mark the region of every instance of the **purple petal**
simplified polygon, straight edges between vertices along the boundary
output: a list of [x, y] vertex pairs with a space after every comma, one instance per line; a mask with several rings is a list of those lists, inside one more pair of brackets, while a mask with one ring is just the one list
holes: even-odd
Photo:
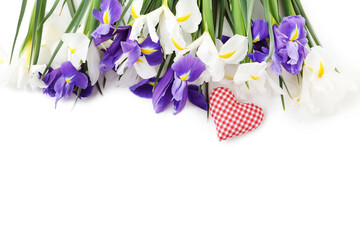
[[155, 42], [152, 41], [150, 36], [149, 36], [140, 44], [141, 50], [141, 51], [144, 55], [150, 66], [154, 66], [158, 65], [162, 63], [163, 59], [160, 42], [161, 41]]
[[150, 78], [152, 79], [146, 79], [130, 87], [130, 90], [136, 95], [143, 98], [152, 98], [153, 94], [153, 84], [155, 80], [155, 78]]
[[286, 35], [288, 39], [292, 39], [291, 38], [297, 27], [298, 31], [298, 38], [296, 39], [301, 39], [306, 38], [307, 32], [306, 34], [305, 25], [305, 19], [301, 16], [290, 16], [288, 17], [284, 17], [282, 22], [281, 22], [279, 26], [279, 30], [285, 35]]
[[109, 24], [113, 25], [115, 22], [119, 20], [122, 12], [122, 7], [118, 0], [103, 0], [100, 5], [100, 9], [102, 10], [102, 14], [103, 14], [101, 22], [104, 24], [104, 20], [106, 12], [108, 11], [108, 17]]
[[94, 39], [98, 39], [101, 38], [105, 35], [109, 35], [111, 28], [111, 26], [107, 24], [101, 24], [94, 32], [93, 31], [91, 35]]
[[50, 68], [48, 73], [44, 76], [43, 80], [48, 87], [44, 89], [43, 88], [43, 93], [46, 94], [47, 94], [52, 97], [55, 97], [56, 93], [54, 88], [55, 84], [60, 77], [62, 76], [61, 69], [59, 68], [54, 70], [51, 68]]
[[61, 66], [61, 72], [63, 76], [64, 76], [66, 80], [67, 79], [74, 77], [78, 72], [76, 68], [74, 67], [70, 61], [66, 61], [68, 62], [64, 62]]
[[72, 95], [74, 87], [74, 85], [70, 83], [65, 83], [64, 89], [64, 93], [63, 97], [70, 97]]
[[196, 85], [189, 85], [188, 88], [188, 98], [191, 103], [200, 108], [206, 111], [208, 109], [208, 105], [204, 95], [203, 96], [202, 92], [199, 92], [199, 87]]
[[154, 109], [156, 113], [160, 113], [160, 112], [164, 111], [171, 101], [172, 99], [171, 88], [174, 77], [174, 71], [170, 68], [159, 82], [154, 91], [153, 94], [152, 100]]
[[269, 54], [269, 49], [264, 47], [263, 46], [262, 51], [255, 51], [254, 53], [248, 54], [248, 57], [254, 62], [258, 62], [260, 63], [266, 60]]
[[103, 25], [103, 13], [100, 11], [96, 9], [93, 9], [93, 14], [94, 18], [101, 22]]
[[185, 80], [191, 82], [196, 81], [200, 76], [206, 69], [205, 65], [199, 58], [195, 57], [191, 54], [187, 54], [179, 59], [178, 61], [173, 64], [171, 68], [175, 71], [176, 76], [180, 79], [184, 77], [185, 76], [187, 76]]
[[229, 36], [222, 35], [221, 40], [224, 45], [230, 38]]
[[104, 54], [101, 65], [101, 68], [102, 72], [107, 72], [113, 69], [115, 65], [115, 62], [119, 59], [122, 54], [122, 51], [121, 42], [126, 41], [130, 32], [131, 27], [130, 26], [126, 26], [124, 27], [119, 27], [119, 32], [115, 39], [109, 48]]
[[82, 89], [86, 89], [88, 85], [88, 77], [83, 73], [78, 72], [72, 80], [71, 79], [71, 84], [72, 84]]
[[140, 48], [137, 42], [135, 41], [127, 40], [129, 41], [123, 42], [121, 44], [122, 48], [124, 53], [129, 53], [129, 58], [128, 56], [129, 61], [128, 64], [129, 68], [131, 66], [140, 58], [141, 52]]
[[187, 83], [188, 82], [184, 81], [179, 80], [181, 79], [175, 78], [174, 83], [173, 81], [172, 92], [173, 98], [177, 101], [178, 101], [182, 100], [185, 93], [184, 92], [186, 88], [187, 90]]
[[179, 101], [174, 101], [174, 105], [175, 113], [174, 113], [175, 115], [181, 112], [184, 108], [186, 104], [188, 96], [188, 87], [186, 83], [185, 88], [183, 92], [183, 96], [181, 100]]
[[253, 39], [259, 41], [264, 40], [268, 38], [269, 38], [269, 34], [268, 25], [266, 21], [262, 19], [259, 19], [254, 21], [252, 27], [252, 31]]
[[[81, 90], [79, 96], [80, 99], [83, 98], [89, 97], [92, 93], [94, 86], [91, 85], [90, 81], [88, 81], [88, 86], [86, 88]], [[78, 94], [76, 90], [76, 93], [74, 89], [73, 93], [77, 95]]]

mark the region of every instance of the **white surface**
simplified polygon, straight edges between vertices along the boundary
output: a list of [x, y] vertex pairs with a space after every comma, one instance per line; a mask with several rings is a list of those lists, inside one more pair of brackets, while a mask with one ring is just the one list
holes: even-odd
[[[260, 128], [254, 132], [232, 140], [219, 143], [213, 123], [206, 120], [205, 113], [193, 107], [188, 107], [175, 118], [170, 110], [158, 116], [153, 112], [151, 102], [137, 97], [125, 89], [108, 89], [103, 97], [99, 95], [80, 102], [72, 112], [73, 101], [60, 102], [56, 111], [54, 107], [54, 100], [37, 92], [20, 91], [0, 88], [0, 239], [47, 239], [104, 239], [141, 240], [145, 239], [168, 240], [253, 239], [300, 240], [359, 239], [360, 211], [360, 151], [360, 112], [359, 97], [351, 94], [336, 115], [318, 117], [311, 119], [300, 119], [295, 115], [281, 111], [280, 100], [276, 98], [269, 106], [265, 106], [266, 119]], [[326, 0], [302, 0], [322, 43], [335, 54], [343, 69], [359, 68], [360, 49], [355, 45], [360, 37], [358, 11], [360, 4], [355, 0], [332, 1]], [[17, 19], [20, 1], [9, 1], [6, 7], [0, 9], [2, 31], [1, 44], [10, 48]]]

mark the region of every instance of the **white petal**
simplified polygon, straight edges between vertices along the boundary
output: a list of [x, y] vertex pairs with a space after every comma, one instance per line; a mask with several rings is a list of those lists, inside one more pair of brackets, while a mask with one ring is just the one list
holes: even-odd
[[89, 38], [85, 35], [80, 33], [67, 33], [63, 35], [62, 39], [64, 43], [68, 48], [69, 59], [73, 64], [76, 67], [75, 65], [81, 64], [76, 61], [80, 60], [85, 62], [87, 58], [87, 54], [90, 42]]
[[144, 26], [145, 18], [144, 16], [140, 16], [139, 18], [135, 19], [133, 24], [129, 38], [131, 40], [136, 40], [141, 34], [141, 32]]
[[242, 84], [248, 81], [252, 81], [253, 79], [252, 77], [258, 78], [259, 77], [263, 74], [266, 68], [267, 64], [265, 62], [259, 63], [256, 62], [252, 63], [248, 63], [240, 64], [234, 77], [234, 82], [237, 84]]
[[138, 60], [134, 65], [134, 67], [138, 75], [143, 79], [149, 79], [156, 76], [157, 74], [157, 70], [155, 67], [151, 66], [147, 63], [146, 58], [143, 56], [139, 58], [139, 62]]
[[123, 75], [125, 70], [128, 66], [128, 55], [130, 54], [126, 53], [123, 53], [125, 54], [122, 54], [120, 58], [115, 62], [115, 68], [117, 72], [118, 75]]
[[222, 60], [228, 64], [237, 64], [244, 59], [247, 54], [248, 50], [248, 41], [247, 37], [246, 37], [236, 34], [227, 41], [221, 48], [219, 52], [219, 56], [220, 55]]
[[196, 0], [179, 0], [176, 6], [176, 17], [178, 22], [183, 30], [188, 33], [193, 33], [197, 31], [198, 30], [198, 26], [200, 23], [202, 19], [200, 11]]
[[138, 76], [136, 71], [134, 67], [134, 66], [131, 67], [126, 69], [126, 70], [122, 76], [121, 77], [117, 84], [117, 86], [124, 87], [128, 88], [135, 84], [139, 82], [139, 76]]
[[88, 71], [90, 79], [92, 86], [96, 84], [96, 83], [99, 79], [101, 71], [100, 72], [100, 67], [101, 61], [100, 54], [98, 50], [95, 46], [94, 42], [92, 40], [92, 43], [90, 45], [87, 59], [88, 67]]

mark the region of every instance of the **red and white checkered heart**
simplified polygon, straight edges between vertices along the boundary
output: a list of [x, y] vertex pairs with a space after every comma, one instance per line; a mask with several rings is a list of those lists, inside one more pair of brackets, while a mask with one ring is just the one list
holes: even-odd
[[217, 127], [218, 136], [220, 140], [225, 140], [232, 137], [244, 134], [255, 129], [263, 122], [264, 116], [263, 110], [259, 107], [253, 104], [249, 103], [242, 104], [237, 101], [233, 93], [227, 88], [220, 87], [213, 90], [210, 99], [210, 108], [211, 114]]

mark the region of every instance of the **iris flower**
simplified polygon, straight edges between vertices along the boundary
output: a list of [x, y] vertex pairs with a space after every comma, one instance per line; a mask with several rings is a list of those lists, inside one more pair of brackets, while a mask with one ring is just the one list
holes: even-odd
[[306, 58], [300, 96], [296, 98], [296, 102], [301, 106], [302, 110], [309, 110], [313, 113], [325, 112], [330, 113], [334, 112], [336, 103], [340, 100], [350, 91], [354, 91], [358, 90], [354, 81], [357, 77], [354, 75], [347, 75], [337, 72], [334, 58], [323, 48], [318, 46], [313, 48], [312, 49]]
[[103, 72], [107, 72], [113, 69], [114, 69], [116, 61], [120, 58], [123, 52], [122, 45], [121, 47], [121, 42], [123, 42], [127, 40], [130, 32], [131, 32], [131, 27], [129, 26], [120, 26], [117, 30], [117, 34], [114, 40], [110, 46], [105, 52], [102, 59], [101, 64], [101, 71]]
[[131, 41], [140, 36], [145, 36], [150, 35], [152, 41], [156, 42], [160, 39], [156, 32], [156, 25], [159, 24], [159, 32], [161, 44], [163, 46], [165, 55], [170, 54], [175, 51], [181, 51], [187, 44], [191, 42], [191, 37], [190, 33], [196, 32], [201, 21], [201, 14], [196, 0], [178, 0], [176, 7], [176, 15], [173, 14], [169, 8], [166, 0], [161, 7], [145, 15], [141, 15], [140, 12], [143, 0], [138, 0], [133, 3], [131, 7], [131, 12], [134, 19], [133, 29], [130, 36]]
[[257, 63], [259, 62], [255, 62], [251, 63], [246, 63], [240, 64], [235, 74], [234, 79], [235, 84], [239, 85], [243, 84], [247, 81], [251, 91], [254, 87], [260, 94], [264, 94], [268, 91], [267, 90], [265, 86], [267, 84], [276, 92], [284, 95], [285, 93], [270, 77], [266, 71], [267, 67], [267, 63], [265, 62]]
[[254, 21], [252, 25], [253, 45], [254, 52], [249, 54], [248, 55], [248, 56], [252, 61], [260, 63], [264, 61], [265, 61], [269, 54], [269, 46], [267, 40], [269, 37], [268, 25], [266, 21], [261, 19], [259, 19]]
[[79, 68], [81, 64], [81, 63], [86, 61], [90, 42], [89, 38], [85, 35], [80, 33], [67, 33], [63, 35], [62, 39], [64, 43], [64, 46], [66, 46], [68, 50], [68, 61], [70, 61], [75, 68]]
[[159, 113], [165, 110], [172, 100], [174, 103], [175, 115], [182, 111], [186, 104], [187, 99], [188, 100], [197, 106], [205, 110], [207, 109], [207, 104], [205, 99], [203, 95], [199, 90], [198, 86], [194, 85], [189, 85], [189, 83], [196, 81], [205, 70], [207, 66], [198, 58], [191, 55], [193, 54], [189, 54], [182, 57], [175, 62], [159, 82], [154, 91], [152, 101], [153, 99], [153, 105], [156, 113]]
[[180, 56], [188, 52], [195, 54], [204, 62], [211, 77], [214, 82], [219, 82], [224, 78], [225, 74], [225, 66], [228, 64], [239, 64], [246, 56], [248, 49], [248, 41], [246, 37], [237, 34], [227, 40], [224, 45], [221, 40], [217, 40], [215, 45], [209, 33], [205, 32], [201, 37], [196, 40], [185, 49], [179, 53]]
[[61, 98], [66, 97], [70, 97], [73, 92], [75, 87], [81, 88], [82, 89], [86, 89], [88, 85], [88, 78], [85, 74], [80, 72], [73, 66], [71, 62], [70, 63], [69, 61], [62, 64], [60, 69], [61, 71], [61, 75], [56, 81], [54, 88], [56, 99], [56, 104]]
[[100, 11], [96, 9], [93, 10], [93, 16], [101, 23], [100, 26], [90, 35], [94, 38], [94, 42], [97, 47], [100, 43], [101, 43], [114, 37], [116, 33], [115, 30], [114, 23], [120, 19], [122, 11], [122, 7], [118, 0], [103, 0], [100, 5], [100, 7], [101, 11]]
[[306, 37], [307, 33], [305, 29], [305, 19], [301, 16], [291, 16], [289, 17], [285, 17], [279, 26], [274, 25], [275, 44], [275, 51], [272, 57], [273, 63], [271, 68], [276, 75], [281, 75], [282, 71], [281, 65], [287, 71], [293, 75], [300, 73], [302, 69], [304, 58], [306, 57], [307, 51], [305, 47], [308, 41]]
[[154, 66], [159, 65], [163, 60], [160, 42], [153, 42], [150, 36], [138, 44], [138, 41], [127, 40], [126, 42], [122, 42], [121, 45], [123, 50], [123, 54], [116, 63], [115, 67], [119, 75], [123, 75], [126, 68], [128, 69], [133, 67], [138, 75], [143, 79], [149, 79], [156, 76], [157, 70]]

